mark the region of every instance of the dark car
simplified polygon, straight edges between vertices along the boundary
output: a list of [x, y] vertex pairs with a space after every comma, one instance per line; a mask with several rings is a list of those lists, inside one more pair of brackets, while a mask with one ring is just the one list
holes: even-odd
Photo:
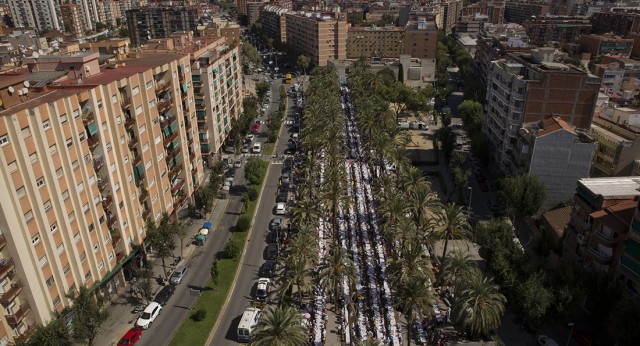
[[120, 340], [117, 346], [132, 346], [136, 344], [140, 338], [142, 333], [141, 329], [136, 327], [132, 327]]
[[282, 192], [277, 195], [276, 200], [277, 203], [286, 203], [288, 198], [288, 193], [286, 192]]
[[282, 218], [278, 217], [274, 217], [276, 218], [273, 218], [269, 225], [270, 229], [272, 230], [276, 230], [281, 227], [282, 222]]
[[273, 243], [271, 244], [269, 244], [266, 250], [266, 259], [271, 260], [273, 260], [277, 258], [278, 256], [278, 248], [277, 244]]
[[271, 243], [276, 243], [276, 242], [278, 239], [278, 232], [276, 231], [271, 231], [268, 237], [268, 242]]
[[265, 277], [272, 277], [275, 275], [276, 269], [276, 262], [271, 260], [267, 260], [261, 267], [260, 270], [260, 276]]
[[163, 288], [156, 296], [154, 300], [154, 302], [156, 302], [160, 304], [161, 305], [165, 305], [166, 303], [174, 293], [175, 291], [175, 286], [173, 285], [167, 285], [163, 287]]

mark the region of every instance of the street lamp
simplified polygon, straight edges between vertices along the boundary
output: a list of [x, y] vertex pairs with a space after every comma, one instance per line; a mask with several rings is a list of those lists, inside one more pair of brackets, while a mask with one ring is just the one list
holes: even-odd
[[468, 208], [468, 212], [471, 212], [471, 208], [472, 192], [472, 188], [473, 187], [469, 186], [467, 188], [469, 192], [469, 197]]
[[575, 324], [573, 322], [569, 322], [571, 323], [568, 323], [568, 326], [572, 327], [571, 328], [566, 344], [566, 346], [569, 346], [571, 339], [573, 331]]

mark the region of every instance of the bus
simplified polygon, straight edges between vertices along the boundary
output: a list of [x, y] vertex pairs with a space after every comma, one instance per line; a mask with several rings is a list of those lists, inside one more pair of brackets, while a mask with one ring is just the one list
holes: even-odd
[[292, 82], [292, 74], [288, 73], [287, 73], [285, 77], [285, 84], [291, 84]]

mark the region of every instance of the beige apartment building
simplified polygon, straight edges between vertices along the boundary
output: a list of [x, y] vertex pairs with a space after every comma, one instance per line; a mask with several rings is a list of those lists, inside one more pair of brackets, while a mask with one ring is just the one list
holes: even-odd
[[205, 38], [194, 38], [192, 33], [175, 33], [169, 38], [161, 40], [156, 44], [147, 44], [141, 48], [147, 53], [170, 52], [181, 52], [190, 56], [191, 73], [197, 121], [197, 127], [202, 158], [206, 163], [211, 164], [216, 160], [216, 155], [221, 155], [224, 143], [230, 133], [232, 120], [240, 117], [242, 110], [242, 100], [243, 96], [241, 66], [238, 46], [232, 47], [227, 44], [224, 38], [214, 40]]
[[286, 30], [287, 44], [303, 54], [309, 57], [313, 65], [318, 66], [325, 66], [329, 60], [334, 59], [342, 60], [346, 58], [346, 42], [347, 32], [350, 25], [347, 21], [346, 17], [346, 13], [287, 13], [283, 15], [286, 17]]
[[66, 4], [60, 5], [60, 10], [62, 19], [65, 27], [65, 31], [69, 30], [68, 31], [76, 37], [83, 37], [86, 30], [84, 23], [84, 18], [81, 11], [81, 6], [77, 4], [68, 3]]
[[276, 42], [282, 43], [286, 43], [286, 18], [285, 13], [289, 12], [288, 9], [272, 5], [266, 5], [260, 12], [260, 19], [262, 24], [262, 28], [265, 34]]
[[3, 101], [0, 117], [0, 178], [0, 192], [4, 197], [0, 202], [0, 301], [6, 308], [0, 316], [0, 341], [5, 336], [9, 342], [36, 324], [45, 323], [71, 303], [64, 294], [84, 284], [100, 294], [110, 297], [123, 285], [145, 244], [145, 222], [158, 220], [163, 212], [180, 214], [191, 204], [194, 191], [205, 180], [200, 152], [190, 57], [186, 54], [168, 53], [143, 53], [115, 64], [99, 66], [97, 53], [89, 52], [72, 55], [31, 57], [24, 60], [25, 69], [3, 74], [0, 80], [0, 97]]
[[632, 175], [634, 169], [635, 161], [640, 159], [640, 110], [635, 108], [623, 107], [610, 107], [596, 111], [591, 126], [591, 134], [598, 143], [598, 148], [595, 154], [591, 172], [592, 176], [599, 177], [627, 176]]

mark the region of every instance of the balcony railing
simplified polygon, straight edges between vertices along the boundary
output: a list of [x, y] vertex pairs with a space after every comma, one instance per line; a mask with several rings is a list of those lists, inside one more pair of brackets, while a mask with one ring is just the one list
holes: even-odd
[[117, 263], [121, 263], [121, 262], [125, 256], [124, 251], [121, 251], [116, 253], [116, 261]]
[[617, 243], [619, 238], [617, 234], [618, 233], [608, 234], [604, 233], [601, 229], [595, 232], [595, 233], [603, 244], [607, 245], [611, 245]]
[[176, 133], [171, 134], [163, 140], [165, 141], [163, 142], [164, 146], [166, 146], [170, 143], [174, 141], [177, 137], [178, 136], [178, 132], [174, 132]]
[[115, 232], [114, 232], [111, 237], [112, 247], [114, 248], [119, 244], [122, 239], [122, 237], [119, 233]]
[[101, 178], [98, 180], [98, 184], [99, 190], [103, 191], [109, 184], [109, 182], [108, 178], [104, 177], [106, 178]]
[[9, 272], [15, 268], [14, 262], [12, 257], [11, 257], [7, 259], [0, 259], [0, 280], [6, 276]]
[[127, 129], [131, 129], [135, 124], [135, 121], [133, 117], [127, 117], [125, 120], [125, 126]]
[[171, 169], [169, 173], [169, 177], [171, 178], [179, 172], [182, 168], [182, 163], [178, 163]]
[[173, 106], [173, 103], [169, 101], [165, 101], [158, 104], [158, 111], [161, 112], [162, 112], [168, 109]]
[[88, 112], [83, 112], [83, 117], [82, 115], [83, 122], [85, 125], [90, 123], [95, 119], [95, 115], [93, 111], [86, 111]]
[[184, 180], [179, 180], [179, 182], [174, 185], [171, 190], [172, 194], [174, 194], [184, 186]]
[[104, 165], [105, 161], [104, 157], [102, 155], [98, 155], [94, 157], [93, 160], [94, 169], [97, 171]]
[[604, 264], [608, 264], [611, 262], [612, 256], [603, 252], [599, 250], [595, 247], [590, 247], [589, 249], [589, 253], [595, 258], [597, 262]]
[[170, 89], [170, 84], [168, 83], [157, 83], [156, 86], [156, 92], [157, 94], [161, 94], [165, 92]]
[[151, 211], [147, 209], [142, 212], [142, 216], [144, 220], [147, 220], [149, 218]]
[[9, 314], [5, 315], [7, 321], [10, 325], [17, 326], [26, 316], [30, 311], [31, 310], [29, 304], [25, 302], [21, 304], [19, 309], [12, 314]]
[[24, 286], [23, 285], [20, 281], [18, 281], [11, 284], [9, 289], [3, 293], [0, 297], [0, 303], [5, 306], [9, 305], [17, 296], [22, 290]]
[[99, 137], [98, 135], [94, 135], [96, 136], [89, 137], [87, 141], [90, 148], [93, 149], [98, 145], [100, 141], [99, 142]]
[[189, 158], [192, 163], [193, 161], [194, 160], [196, 156], [195, 152], [194, 152], [190, 154], [189, 157]]
[[117, 222], [117, 217], [114, 215], [108, 215], [107, 218], [108, 219], [107, 224], [108, 228], [113, 228], [113, 227]]
[[7, 242], [6, 238], [4, 234], [0, 234], [0, 250], [4, 248], [5, 245], [6, 247]]
[[103, 199], [102, 204], [104, 209], [107, 209], [112, 205], [113, 199], [114, 198], [110, 195], [104, 198]]

